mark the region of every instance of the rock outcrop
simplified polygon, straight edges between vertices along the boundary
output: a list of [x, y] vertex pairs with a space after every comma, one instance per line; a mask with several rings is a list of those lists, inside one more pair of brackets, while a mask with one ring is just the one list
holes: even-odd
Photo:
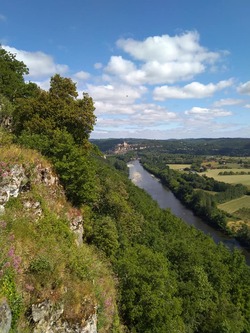
[[[53, 173], [51, 168], [39, 164], [30, 172], [23, 164], [14, 164], [10, 166], [7, 163], [1, 162], [0, 169], [0, 213], [4, 214], [6, 205], [11, 198], [17, 198], [20, 194], [24, 213], [32, 216], [34, 222], [38, 221], [44, 214], [41, 202], [28, 193], [32, 184], [43, 184], [46, 188], [47, 193], [49, 193], [50, 198], [56, 197], [56, 193], [63, 192], [62, 188], [59, 183], [58, 179]], [[93, 305], [93, 311], [89, 318], [83, 318], [82, 321], [73, 323], [65, 319], [64, 312], [64, 304], [60, 302], [52, 302], [49, 298], [31, 305], [31, 312], [30, 319], [32, 323], [32, 333], [97, 333], [97, 315]], [[69, 227], [76, 236], [76, 242], [79, 247], [82, 243], [83, 231], [83, 218], [79, 209], [72, 208], [66, 213], [66, 217], [69, 222]], [[10, 333], [12, 315], [10, 307], [6, 299], [0, 299], [0, 333]], [[54, 198], [50, 204], [53, 205]]]
[[11, 167], [6, 167], [6, 166], [2, 164], [1, 167], [2, 167], [0, 172], [0, 212], [4, 212], [4, 207], [11, 197], [17, 197], [20, 192], [24, 188], [28, 181], [28, 179], [25, 174], [25, 170], [23, 166], [17, 164]]
[[8, 333], [9, 331], [10, 330], [12, 317], [10, 308], [6, 300], [5, 299], [1, 299], [3, 300], [0, 300], [0, 332], [3, 333]]
[[84, 327], [82, 327], [78, 324], [72, 324], [64, 320], [63, 319], [64, 308], [62, 304], [54, 306], [52, 304], [49, 300], [44, 300], [46, 301], [36, 304], [32, 305], [32, 319], [34, 323], [34, 328], [33, 333], [97, 333], [97, 317], [94, 313], [85, 323]]

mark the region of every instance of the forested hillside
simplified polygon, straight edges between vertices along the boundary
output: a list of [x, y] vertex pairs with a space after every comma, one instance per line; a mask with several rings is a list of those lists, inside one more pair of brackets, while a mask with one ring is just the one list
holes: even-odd
[[[156, 151], [161, 154], [180, 154], [187, 155], [185, 154], [194, 155], [210, 155], [243, 156], [250, 156], [250, 138], [219, 138], [181, 139], [155, 140], [145, 139], [141, 139], [127, 138], [125, 139], [132, 147], [142, 147], [148, 152], [154, 152]], [[123, 143], [124, 139], [96, 139], [91, 141], [98, 146], [101, 151], [105, 152], [114, 150], [115, 146], [120, 143]]]
[[[0, 327], [5, 332], [44, 332], [88, 332], [139, 333], [250, 333], [250, 271], [242, 255], [236, 250], [232, 253], [222, 245], [216, 245], [211, 239], [174, 216], [167, 210], [161, 210], [145, 192], [132, 184], [123, 170], [121, 162], [116, 170], [109, 161], [104, 159], [98, 148], [89, 141], [89, 135], [95, 123], [94, 102], [88, 94], [78, 98], [76, 86], [70, 79], [56, 75], [52, 77], [49, 91], [45, 91], [33, 84], [24, 82], [23, 76], [28, 70], [24, 64], [17, 61], [14, 56], [0, 49], [1, 134], [0, 138], [1, 178], [0, 187], [4, 187], [18, 169], [22, 176], [18, 195], [11, 195], [3, 203], [0, 230], [0, 240], [2, 247], [0, 258], [0, 314], [6, 314], [9, 307], [9, 316], [0, 315]], [[42, 321], [48, 331], [40, 329], [39, 312], [34, 310], [43, 307], [50, 309]], [[97, 329], [91, 322], [97, 317]], [[76, 227], [83, 232], [75, 236]]]

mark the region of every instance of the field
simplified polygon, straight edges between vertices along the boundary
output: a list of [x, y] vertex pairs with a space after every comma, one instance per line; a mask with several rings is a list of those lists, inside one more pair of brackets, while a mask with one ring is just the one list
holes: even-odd
[[236, 173], [237, 172], [242, 172], [240, 171], [249, 172], [249, 169], [243, 169], [245, 168], [238, 169], [240, 168], [235, 168], [233, 169], [210, 169], [203, 173], [201, 174], [204, 174], [209, 177], [213, 178], [216, 180], [221, 181], [226, 183], [235, 184], [242, 184], [246, 186], [250, 187], [250, 175], [219, 175], [220, 172], [228, 171], [227, 172], [231, 171]]
[[191, 165], [189, 164], [167, 164], [171, 169], [179, 171], [180, 170], [184, 170], [186, 168], [190, 168]]
[[235, 199], [222, 204], [218, 205], [218, 208], [227, 212], [231, 214], [242, 208], [249, 208], [250, 210], [250, 196], [246, 196], [246, 195], [240, 198]]
[[[240, 172], [242, 171], [247, 173], [250, 172], [250, 169], [244, 168], [238, 168], [234, 167], [234, 168], [227, 169], [229, 168], [222, 169], [224, 168], [216, 169], [217, 168], [211, 169], [209, 169], [205, 172], [199, 174], [201, 175], [205, 175], [218, 181], [220, 181], [231, 184], [242, 184], [249, 187], [250, 189], [250, 175], [246, 174], [247, 175], [219, 175], [220, 172], [231, 172], [231, 171], [235, 173]], [[192, 166], [189, 164], [167, 164], [171, 169], [179, 171], [183, 171], [185, 168], [189, 168]]]

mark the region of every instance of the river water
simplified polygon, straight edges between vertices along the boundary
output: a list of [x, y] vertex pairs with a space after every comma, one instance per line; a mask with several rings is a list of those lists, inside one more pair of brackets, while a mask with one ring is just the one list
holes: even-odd
[[161, 208], [170, 208], [173, 214], [179, 217], [187, 223], [193, 226], [202, 231], [206, 234], [210, 235], [216, 243], [222, 242], [231, 249], [235, 247], [240, 248], [246, 258], [246, 262], [250, 265], [250, 253], [245, 249], [241, 246], [237, 240], [230, 238], [219, 231], [213, 228], [208, 225], [201, 219], [193, 214], [193, 212], [185, 207], [173, 194], [169, 189], [162, 185], [160, 181], [143, 168], [138, 160], [134, 160], [128, 164], [129, 170], [129, 177], [135, 185], [143, 189], [150, 194], [152, 198], [156, 201]]

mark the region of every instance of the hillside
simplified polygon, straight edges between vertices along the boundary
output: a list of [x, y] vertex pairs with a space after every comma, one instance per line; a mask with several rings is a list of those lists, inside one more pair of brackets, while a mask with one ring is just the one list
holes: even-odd
[[8, 332], [11, 324], [12, 332], [93, 332], [97, 331], [97, 310], [98, 312], [98, 332], [110, 332], [116, 313], [116, 298], [115, 279], [107, 261], [97, 250], [83, 242], [83, 212], [67, 202], [62, 187], [52, 169], [50, 163], [39, 154], [33, 151], [12, 146], [0, 149], [1, 172], [0, 185], [0, 207], [2, 211], [0, 222], [0, 236], [1, 246], [0, 263], [1, 267], [0, 274], [0, 332]]
[[236, 250], [231, 252], [221, 244], [217, 246], [210, 237], [189, 226], [166, 210], [161, 210], [146, 192], [136, 187], [128, 178], [125, 162], [105, 159], [99, 149], [88, 140], [95, 123], [94, 102], [89, 95], [78, 96], [76, 85], [71, 79], [55, 75], [51, 79], [48, 92], [31, 83], [25, 83], [23, 76], [27, 71], [26, 66], [0, 48], [0, 69], [5, 68], [0, 83], [0, 239], [1, 248], [0, 259], [0, 332], [7, 333], [197, 333], [250, 333], [250, 271], [242, 254]]
[[1, 203], [3, 211], [1, 217], [1, 278], [0, 282], [1, 306], [1, 332], [82, 332], [126, 332], [125, 323], [128, 332], [221, 332], [222, 327], [227, 326], [230, 332], [249, 332], [249, 268], [245, 265], [243, 257], [237, 252], [231, 253], [223, 246], [216, 246], [212, 240], [173, 216], [167, 211], [162, 211], [145, 192], [137, 188], [121, 174], [119, 174], [102, 159], [97, 158], [96, 170], [100, 184], [96, 188], [98, 200], [91, 207], [85, 204], [78, 208], [74, 207], [66, 200], [63, 189], [49, 162], [37, 152], [13, 146], [1, 147]]

